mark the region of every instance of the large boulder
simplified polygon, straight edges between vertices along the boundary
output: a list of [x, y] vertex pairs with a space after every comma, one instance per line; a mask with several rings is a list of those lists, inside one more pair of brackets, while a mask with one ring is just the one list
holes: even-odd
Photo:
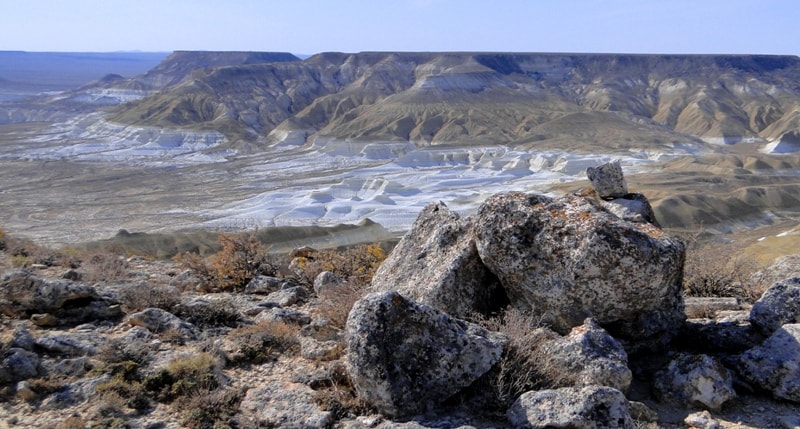
[[623, 392], [627, 392], [632, 380], [632, 373], [627, 364], [627, 355], [621, 344], [612, 337], [591, 319], [587, 319], [583, 325], [573, 328], [567, 336], [545, 343], [544, 354], [549, 358], [551, 366], [572, 375], [579, 386], [598, 385], [612, 387]]
[[489, 331], [477, 325], [453, 318], [434, 308], [411, 301], [396, 292], [372, 293], [355, 303], [348, 317], [345, 336], [348, 347], [348, 371], [361, 397], [386, 415], [406, 415], [424, 411], [447, 399], [471, 384], [489, 370], [500, 358], [507, 340], [503, 335]]
[[666, 368], [656, 374], [654, 385], [655, 392], [662, 401], [674, 403], [681, 406], [690, 405], [718, 411], [725, 402], [736, 397], [736, 393], [733, 389], [733, 379], [727, 369], [716, 359], [707, 355], [699, 355], [681, 354], [671, 361]]
[[507, 414], [509, 420], [516, 428], [556, 428], [595, 429], [618, 428], [633, 429], [635, 426], [629, 410], [629, 405], [623, 393], [613, 388], [600, 386], [588, 386], [583, 388], [571, 387], [552, 390], [532, 391], [522, 394], [511, 407]]
[[685, 250], [683, 243], [651, 224], [626, 221], [607, 211], [597, 199], [571, 195], [556, 199], [541, 195], [512, 192], [491, 196], [479, 209], [475, 223], [477, 249], [482, 261], [499, 278], [512, 305], [524, 312], [543, 317], [543, 321], [562, 334], [591, 317], [618, 339], [637, 341], [645, 340], [664, 341], [685, 321], [683, 302], [682, 279]]
[[795, 277], [781, 281], [778, 281], [767, 289], [762, 296], [753, 306], [750, 313], [750, 323], [766, 335], [770, 335], [784, 324], [795, 323], [800, 323], [800, 277]]
[[771, 392], [774, 397], [800, 403], [800, 352], [800, 324], [787, 324], [776, 330], [762, 345], [752, 348], [740, 356], [737, 370], [745, 379], [760, 389]]
[[495, 276], [484, 266], [479, 257], [470, 220], [461, 218], [443, 203], [430, 203], [420, 214], [410, 230], [381, 265], [372, 279], [371, 289], [374, 293], [395, 290], [412, 300], [437, 308], [455, 317], [466, 318], [478, 313], [487, 313], [506, 303], [504, 295]]

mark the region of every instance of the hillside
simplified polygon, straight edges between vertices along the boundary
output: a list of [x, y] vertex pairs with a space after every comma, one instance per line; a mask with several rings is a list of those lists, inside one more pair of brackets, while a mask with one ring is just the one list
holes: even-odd
[[[361, 140], [412, 141], [419, 145], [466, 144], [511, 144], [558, 147], [568, 142], [589, 142], [602, 145], [627, 146], [646, 143], [671, 144], [699, 139], [713, 143], [753, 142], [795, 144], [796, 107], [800, 106], [800, 58], [784, 56], [450, 53], [390, 53], [368, 52], [355, 54], [321, 53], [302, 61], [239, 64], [193, 72], [178, 85], [175, 78], [165, 90], [116, 108], [110, 119], [127, 124], [226, 130], [230, 137], [277, 143], [294, 134]], [[144, 80], [168, 82], [152, 77], [172, 68], [170, 59], [144, 76]], [[611, 135], [605, 135], [606, 124], [613, 123]]]

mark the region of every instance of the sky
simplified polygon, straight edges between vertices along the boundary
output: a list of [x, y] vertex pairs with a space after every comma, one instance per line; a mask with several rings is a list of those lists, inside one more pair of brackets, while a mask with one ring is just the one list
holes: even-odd
[[403, 51], [596, 52], [627, 53], [742, 54], [800, 54], [800, 1], [793, 0], [357, 0], [0, 0], [0, 50], [95, 52], [128, 51], [219, 50], [291, 52], [297, 54], [312, 54], [320, 52]]

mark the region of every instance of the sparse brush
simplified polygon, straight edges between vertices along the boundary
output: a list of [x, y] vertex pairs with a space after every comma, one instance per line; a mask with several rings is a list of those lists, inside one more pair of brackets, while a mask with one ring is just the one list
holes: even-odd
[[311, 285], [318, 274], [324, 271], [330, 271], [340, 278], [355, 286], [364, 286], [369, 284], [378, 268], [386, 258], [386, 252], [380, 244], [374, 242], [373, 244], [353, 246], [342, 250], [320, 250], [312, 257], [299, 258], [298, 262], [303, 273], [303, 278], [299, 279], [302, 283]]
[[121, 255], [110, 252], [101, 252], [92, 254], [86, 256], [81, 265], [83, 273], [83, 280], [90, 282], [110, 282], [126, 278], [128, 275], [129, 265], [125, 258]]
[[242, 391], [231, 389], [218, 389], [211, 391], [200, 391], [179, 399], [175, 407], [184, 410], [181, 421], [184, 426], [190, 429], [224, 429], [237, 427], [232, 418], [238, 411], [243, 395]]
[[196, 254], [190, 253], [179, 255], [172, 259], [193, 271], [203, 282], [204, 290], [241, 291], [256, 275], [277, 275], [279, 268], [275, 256], [267, 253], [267, 248], [257, 239], [256, 232], [250, 234], [238, 235], [220, 234], [218, 238], [221, 250], [207, 258], [203, 258]]
[[[150, 396], [142, 382], [135, 380], [130, 380], [121, 375], [117, 375], [105, 382], [98, 384], [95, 390], [97, 394], [111, 405], [115, 405], [120, 402], [128, 407], [139, 411], [146, 410], [150, 405]], [[111, 413], [120, 412], [120, 407], [116, 406], [108, 408]]]
[[332, 413], [334, 420], [340, 420], [344, 418], [351, 418], [357, 416], [374, 414], [377, 410], [359, 397], [356, 390], [343, 365], [334, 365], [330, 370], [330, 382], [326, 387], [315, 390], [313, 398], [322, 411], [329, 411]]
[[249, 363], [258, 364], [276, 359], [280, 354], [295, 353], [299, 347], [298, 335], [300, 330], [298, 326], [276, 321], [266, 321], [260, 323], [235, 329], [228, 334], [227, 339], [237, 346], [236, 354], [230, 356], [234, 364], [240, 364]]
[[319, 297], [320, 300], [317, 309], [317, 314], [327, 320], [333, 326], [340, 328], [344, 328], [346, 324], [348, 316], [355, 302], [362, 298], [367, 290], [365, 285], [360, 285], [347, 283], [339, 285], [335, 288], [322, 291]]
[[688, 245], [684, 270], [684, 292], [687, 296], [702, 297], [735, 297], [751, 303], [758, 299], [765, 288], [754, 275], [759, 269], [756, 259], [745, 254], [733, 243], [703, 243], [696, 241]]
[[173, 287], [148, 283], [136, 284], [125, 285], [121, 287], [118, 293], [118, 298], [124, 307], [126, 311], [131, 312], [141, 311], [147, 308], [159, 308], [164, 310], [171, 311], [176, 305], [180, 303], [180, 291]]
[[241, 315], [234, 305], [230, 300], [225, 299], [206, 302], [199, 302], [188, 305], [184, 305], [176, 307], [175, 314], [188, 322], [193, 324], [202, 328], [215, 327], [234, 327], [238, 326], [242, 319]]
[[508, 343], [499, 362], [485, 379], [501, 407], [509, 406], [520, 394], [530, 390], [562, 387], [574, 384], [574, 374], [569, 374], [561, 367], [554, 364], [547, 354], [544, 344], [556, 338], [557, 334], [543, 327], [540, 319], [526, 315], [512, 307], [500, 316], [488, 319], [477, 318], [480, 323], [490, 330], [500, 332], [507, 336]]
[[54, 427], [57, 429], [85, 429], [87, 426], [87, 422], [81, 417], [77, 415], [75, 415], [68, 417], [59, 423]]
[[155, 394], [156, 399], [162, 402], [171, 402], [180, 397], [193, 394], [200, 391], [210, 391], [220, 387], [219, 373], [221, 365], [218, 359], [210, 353], [200, 353], [191, 356], [178, 358], [169, 363], [166, 367], [161, 369], [154, 374], [145, 378], [143, 383], [146, 390]]

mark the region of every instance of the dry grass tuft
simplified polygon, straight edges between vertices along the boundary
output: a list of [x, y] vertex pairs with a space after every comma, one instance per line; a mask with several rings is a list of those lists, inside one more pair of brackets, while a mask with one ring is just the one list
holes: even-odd
[[360, 285], [347, 284], [340, 285], [333, 290], [325, 290], [319, 295], [320, 301], [316, 311], [317, 315], [327, 320], [333, 326], [339, 328], [344, 328], [346, 324], [349, 314], [355, 302], [362, 298], [365, 294], [367, 290], [366, 286]]
[[755, 275], [761, 269], [755, 258], [747, 255], [734, 243], [706, 243], [691, 239], [687, 247], [686, 260], [684, 268], [684, 292], [686, 296], [701, 297], [735, 297], [749, 303], [755, 302], [763, 293], [769, 285]]
[[298, 267], [302, 269], [303, 275], [299, 282], [311, 285], [317, 276], [324, 271], [330, 271], [340, 278], [355, 286], [364, 286], [369, 284], [378, 268], [386, 258], [387, 254], [380, 244], [375, 244], [353, 246], [342, 250], [323, 250], [315, 253], [313, 257], [296, 257]]
[[231, 331], [226, 337], [237, 346], [236, 353], [230, 357], [233, 364], [258, 364], [275, 360], [280, 354], [296, 354], [299, 350], [299, 342], [298, 337], [300, 329], [298, 326], [276, 321], [266, 321], [257, 324], [238, 328]]
[[231, 389], [217, 389], [212, 391], [200, 391], [179, 399], [174, 406], [178, 409], [183, 410], [181, 422], [186, 428], [193, 429], [225, 429], [238, 427], [233, 417], [239, 410], [239, 406], [244, 395], [242, 391]]

